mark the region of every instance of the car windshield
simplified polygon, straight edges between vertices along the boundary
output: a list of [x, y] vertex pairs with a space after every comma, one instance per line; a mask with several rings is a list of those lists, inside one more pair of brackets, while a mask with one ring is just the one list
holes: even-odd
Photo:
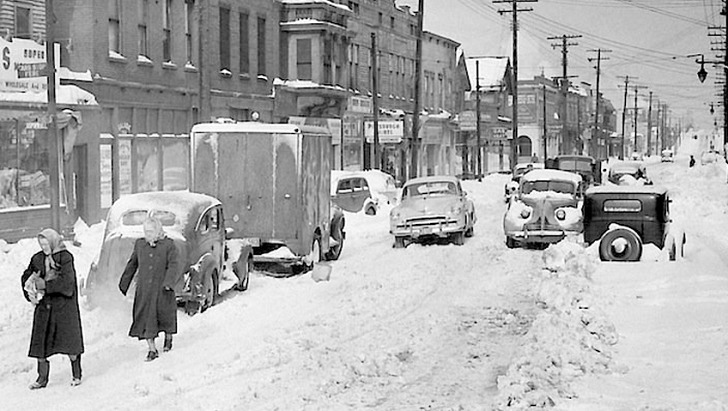
[[570, 194], [574, 193], [574, 187], [573, 183], [566, 181], [542, 180], [537, 181], [528, 181], [522, 183], [522, 194], [529, 194], [533, 192], [550, 192], [548, 191], [559, 193]]
[[[122, 225], [129, 226], [139, 226], [143, 224], [149, 213], [149, 210], [132, 210], [123, 214], [121, 219]], [[175, 225], [176, 215], [170, 211], [158, 210], [153, 210], [152, 214], [161, 221], [163, 226], [171, 226]]]
[[566, 171], [574, 171], [591, 172], [591, 164], [589, 161], [577, 160], [559, 160], [558, 169]]
[[457, 187], [454, 182], [434, 181], [432, 182], [427, 182], [416, 184], [407, 185], [403, 190], [403, 197], [410, 197], [428, 195], [458, 195]]

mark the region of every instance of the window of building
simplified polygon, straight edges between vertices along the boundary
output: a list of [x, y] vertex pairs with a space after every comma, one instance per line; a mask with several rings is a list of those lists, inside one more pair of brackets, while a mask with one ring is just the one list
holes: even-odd
[[390, 26], [393, 31], [395, 28], [395, 17], [391, 16], [393, 17], [390, 17]]
[[140, 56], [149, 57], [148, 48], [147, 26], [148, 6], [148, 0], [138, 0], [138, 7], [139, 5], [138, 14], [138, 53]]
[[240, 13], [239, 18], [239, 66], [240, 74], [249, 74], [250, 70], [249, 53], [249, 15], [246, 13]]
[[32, 35], [32, 24], [31, 9], [28, 7], [15, 6], [15, 37], [27, 39], [30, 39]]
[[230, 71], [230, 10], [226, 8], [219, 8], [219, 44], [220, 66], [220, 70], [226, 70]]
[[383, 14], [384, 13], [380, 12], [378, 14], [378, 24], [381, 26], [383, 23]]
[[296, 62], [297, 66], [297, 79], [302, 80], [312, 80], [312, 67], [311, 44], [311, 39], [297, 39], [296, 43], [297, 53], [297, 58]]
[[163, 61], [166, 62], [172, 62], [172, 39], [171, 35], [172, 29], [171, 16], [172, 4], [172, 0], [164, 0], [162, 17], [163, 17]]
[[119, 0], [108, 0], [108, 31], [109, 51], [114, 53], [121, 54], [121, 44], [120, 23], [121, 17]]
[[353, 1], [349, 1], [348, 4], [349, 8], [351, 9], [353, 13], [358, 15], [359, 13], [359, 4]]
[[332, 73], [332, 63], [333, 57], [332, 40], [327, 37], [324, 41], [323, 66], [323, 75], [322, 84], [333, 84]]
[[186, 53], [186, 62], [189, 64], [193, 64], [193, 49], [194, 51], [193, 42], [193, 22], [194, 18], [193, 14], [194, 10], [194, 0], [185, 0], [185, 35], [186, 45], [185, 49]]
[[258, 75], [266, 75], [266, 21], [265, 17], [259, 17], [257, 20], [257, 46], [258, 68]]

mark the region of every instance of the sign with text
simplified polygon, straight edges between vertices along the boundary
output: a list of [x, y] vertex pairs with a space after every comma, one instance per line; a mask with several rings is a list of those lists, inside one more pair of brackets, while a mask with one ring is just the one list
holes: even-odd
[[[402, 120], [392, 120], [382, 121], [378, 121], [379, 143], [383, 144], [388, 143], [400, 143], [404, 135], [404, 125]], [[374, 121], [365, 121], [365, 136], [368, 143], [374, 143]]]
[[347, 110], [352, 112], [361, 113], [371, 114], [373, 107], [372, 100], [370, 97], [352, 96], [348, 98], [347, 106]]
[[477, 131], [476, 116], [477, 118], [475, 111], [468, 110], [466, 111], [462, 111], [459, 115], [459, 127], [461, 131]]
[[[19, 92], [45, 92], [47, 88], [47, 78], [44, 73], [46, 66], [46, 46], [32, 40], [15, 38], [10, 41], [0, 38], [0, 91]], [[60, 46], [55, 43], [55, 69], [59, 69]], [[58, 85], [58, 75], [55, 83]]]

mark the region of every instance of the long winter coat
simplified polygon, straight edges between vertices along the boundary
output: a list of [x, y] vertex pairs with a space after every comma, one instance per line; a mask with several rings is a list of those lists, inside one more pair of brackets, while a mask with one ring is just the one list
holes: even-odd
[[176, 300], [174, 288], [180, 275], [177, 265], [177, 250], [172, 239], [164, 238], [158, 241], [154, 247], [141, 238], [135, 242], [132, 254], [121, 277], [119, 285], [121, 291], [125, 296], [133, 278], [137, 274], [136, 287], [133, 308], [133, 321], [128, 335], [142, 339], [156, 338], [161, 330], [169, 334], [177, 333]]
[[[40, 273], [40, 277], [45, 279], [46, 288], [44, 297], [35, 307], [29, 353], [30, 358], [46, 358], [54, 354], [62, 354], [77, 355], [84, 352], [82, 330], [78, 300], [77, 283], [73, 255], [65, 249], [56, 252], [51, 255], [52, 259], [59, 268], [56, 277], [52, 279], [46, 279], [46, 267], [45, 262], [46, 255], [41, 251], [32, 256], [29, 266], [21, 276], [21, 286], [25, 284], [28, 278], [35, 272]], [[26, 300], [30, 301], [28, 294], [23, 290]]]

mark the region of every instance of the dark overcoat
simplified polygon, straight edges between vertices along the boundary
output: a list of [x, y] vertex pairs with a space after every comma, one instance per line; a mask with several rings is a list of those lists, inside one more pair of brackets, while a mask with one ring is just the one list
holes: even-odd
[[[53, 253], [51, 257], [59, 268], [56, 277], [52, 279], [46, 279], [45, 255], [42, 251], [33, 255], [28, 267], [21, 276], [21, 287], [34, 271], [40, 273], [40, 277], [45, 279], [46, 288], [44, 297], [35, 307], [29, 353], [30, 358], [46, 358], [54, 354], [62, 354], [77, 355], [84, 352], [84, 348], [78, 298], [77, 282], [73, 256], [70, 252], [64, 249]], [[28, 294], [23, 290], [26, 300], [30, 301]]]
[[143, 237], [136, 240], [132, 254], [121, 277], [119, 285], [121, 292], [125, 295], [129, 288], [132, 280], [136, 274], [136, 287], [133, 308], [133, 321], [129, 332], [129, 336], [144, 339], [156, 338], [161, 331], [170, 334], [177, 333], [176, 300], [174, 288], [180, 275], [177, 265], [177, 250], [172, 239], [164, 238], [156, 242], [155, 246], [151, 246]]

